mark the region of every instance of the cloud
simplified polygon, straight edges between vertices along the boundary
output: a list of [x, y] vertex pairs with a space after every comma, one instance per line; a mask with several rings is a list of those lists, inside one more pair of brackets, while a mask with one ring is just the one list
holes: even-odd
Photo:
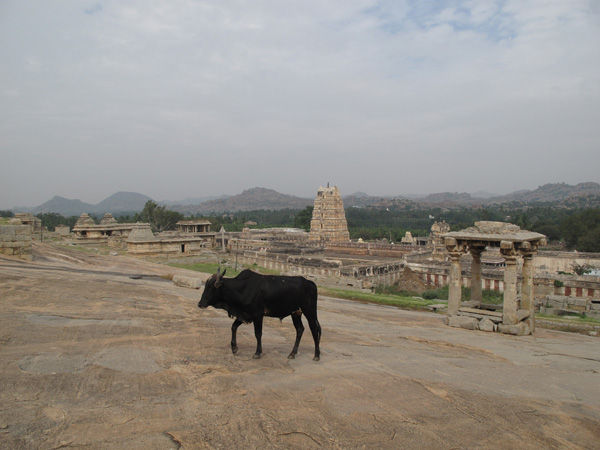
[[84, 10], [85, 13], [89, 15], [93, 15], [102, 11], [103, 9], [102, 5], [99, 3], [97, 3], [85, 9]]
[[555, 181], [597, 181], [597, 122], [600, 117], [599, 11], [592, 0], [536, 2], [455, 0], [439, 3], [370, 0], [284, 3], [264, 1], [103, 1], [88, 6], [82, 15], [78, 2], [55, 5], [8, 1], [0, 14], [0, 59], [5, 62], [0, 79], [0, 92], [4, 93], [0, 114], [0, 153], [9, 154], [7, 183], [17, 183], [21, 165], [29, 160], [30, 173], [47, 188], [0, 195], [3, 205], [43, 203], [48, 193], [96, 202], [118, 190], [135, 190], [157, 198], [233, 194], [250, 187], [263, 185], [289, 194], [312, 195], [318, 185], [331, 181], [345, 191], [364, 191], [374, 194], [474, 190], [503, 192]]

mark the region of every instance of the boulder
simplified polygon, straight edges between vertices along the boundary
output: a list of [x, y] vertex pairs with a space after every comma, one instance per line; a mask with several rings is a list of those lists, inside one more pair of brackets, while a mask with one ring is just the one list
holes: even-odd
[[532, 333], [528, 324], [524, 322], [521, 322], [515, 325], [511, 325], [499, 324], [498, 329], [501, 333], [513, 335], [517, 336], [528, 335]]
[[198, 278], [186, 277], [188, 276], [174, 275], [173, 280], [174, 284], [181, 287], [186, 287], [194, 289], [200, 289], [202, 286], [202, 280]]
[[478, 325], [480, 330], [488, 332], [492, 332], [496, 329], [495, 328], [494, 322], [487, 318], [483, 318], [485, 319], [480, 320]]
[[450, 316], [448, 320], [448, 325], [454, 327], [458, 327], [471, 330], [478, 330], [478, 319], [472, 317], [458, 316]]

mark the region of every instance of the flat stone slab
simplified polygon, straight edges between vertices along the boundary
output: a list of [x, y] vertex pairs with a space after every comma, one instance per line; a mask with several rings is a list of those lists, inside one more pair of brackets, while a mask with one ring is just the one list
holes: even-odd
[[223, 311], [196, 308], [202, 291], [177, 286], [159, 277], [168, 273], [200, 278], [204, 275], [120, 256], [90, 254], [36, 243], [33, 263], [0, 257], [0, 406], [0, 449], [60, 448], [207, 449], [253, 448], [268, 449], [446, 449], [452, 448], [527, 449], [597, 448], [600, 434], [599, 338], [537, 329], [534, 336], [515, 336], [446, 326], [442, 315], [319, 297], [319, 319], [323, 330], [321, 362], [312, 362], [313, 344], [307, 325], [296, 360], [287, 360], [296, 334], [290, 319], [264, 319], [262, 359], [253, 360], [255, 341], [252, 325], [242, 325], [238, 332], [239, 353], [233, 356], [229, 347], [231, 320]]

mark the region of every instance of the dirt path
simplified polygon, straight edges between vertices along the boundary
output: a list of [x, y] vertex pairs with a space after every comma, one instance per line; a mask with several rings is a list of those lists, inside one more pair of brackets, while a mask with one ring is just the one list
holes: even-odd
[[295, 333], [290, 319], [265, 321], [262, 360], [252, 360], [255, 342], [251, 325], [242, 326], [238, 332], [239, 355], [233, 356], [228, 348], [231, 321], [223, 311], [197, 309], [200, 291], [178, 287], [160, 276], [175, 270], [122, 256], [100, 256], [38, 244], [32, 263], [0, 257], [0, 449], [110, 448], [147, 449], [361, 449], [456, 449], [460, 448], [529, 449], [600, 449], [600, 341], [591, 337], [541, 330], [532, 337], [514, 337], [445, 327], [442, 316], [320, 297], [320, 320], [323, 330], [321, 362], [312, 362], [313, 347], [309, 332], [305, 334], [296, 360], [287, 361]]

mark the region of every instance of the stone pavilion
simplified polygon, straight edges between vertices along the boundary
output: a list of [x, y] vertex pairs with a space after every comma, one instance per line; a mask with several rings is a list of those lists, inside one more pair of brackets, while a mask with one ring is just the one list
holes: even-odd
[[[448, 323], [452, 326], [489, 331], [496, 331], [517, 335], [531, 334], [535, 327], [533, 293], [533, 258], [539, 246], [545, 244], [546, 237], [541, 234], [520, 229], [517, 225], [499, 222], [482, 221], [476, 222], [474, 227], [455, 232], [450, 232], [443, 235], [445, 246], [451, 261], [448, 309]], [[481, 255], [485, 250], [496, 248], [505, 261], [504, 276], [504, 300], [501, 312], [485, 308], [482, 304]], [[467, 306], [461, 305], [462, 281], [460, 258], [468, 253], [471, 255], [471, 300]], [[522, 260], [520, 293], [517, 267]]]

